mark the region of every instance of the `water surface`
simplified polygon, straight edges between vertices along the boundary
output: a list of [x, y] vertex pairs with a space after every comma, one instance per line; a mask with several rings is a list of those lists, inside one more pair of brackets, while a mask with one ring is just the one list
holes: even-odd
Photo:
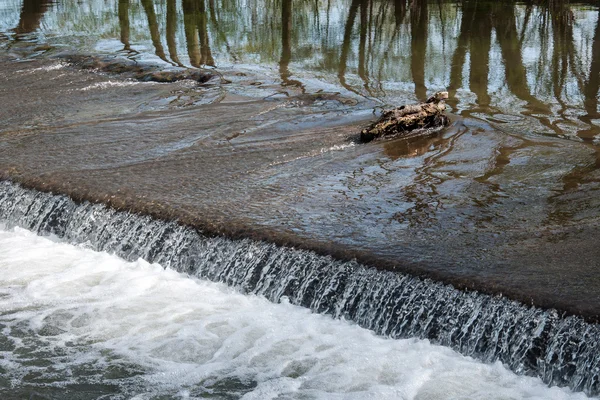
[[298, 399], [505, 399], [509, 398], [549, 400], [586, 399], [585, 395], [558, 388], [548, 388], [537, 378], [517, 376], [498, 363], [483, 364], [446, 348], [415, 339], [395, 340], [378, 337], [371, 332], [342, 321], [335, 321], [288, 303], [274, 304], [258, 296], [240, 294], [224, 285], [193, 279], [142, 260], [127, 262], [114, 256], [38, 237], [27, 230], [0, 228], [0, 299], [2, 340], [0, 344], [0, 392], [3, 398], [54, 398], [85, 399], [93, 398], [186, 399], [194, 398], [225, 399], [260, 399], [275, 398]]
[[[599, 248], [600, 178], [598, 90], [600, 69], [600, 20], [594, 2], [522, 2], [332, 1], [325, 2], [257, 1], [123, 1], [79, 2], [4, 1], [0, 12], [2, 97], [7, 100], [1, 109], [0, 165], [2, 176], [36, 187], [189, 223], [208, 232], [265, 239], [318, 250], [388, 268], [430, 276], [442, 280], [594, 318], [600, 313]], [[439, 89], [449, 89], [454, 124], [445, 131], [430, 136], [360, 145], [355, 142], [357, 132], [385, 106], [419, 100]], [[209, 83], [178, 82], [171, 84], [141, 83], [116, 75], [83, 71], [65, 64], [64, 55], [75, 53], [128, 59], [169, 68], [181, 66], [206, 70], [216, 75]]]
[[[466, 298], [457, 314], [471, 318], [465, 326], [486, 328], [497, 303], [520, 310], [533, 332], [516, 341], [514, 356], [502, 358], [512, 370], [540, 375], [545, 382], [569, 385], [596, 394], [597, 375], [568, 360], [574, 354], [587, 354], [597, 365], [590, 336], [598, 328], [575, 318], [561, 320], [563, 311], [597, 321], [600, 314], [600, 110], [600, 11], [596, 2], [538, 1], [531, 2], [330, 0], [321, 2], [253, 0], [73, 1], [5, 0], [0, 3], [0, 177], [34, 188], [190, 225], [210, 236], [250, 237], [314, 251], [384, 269], [431, 277], [463, 289], [473, 289], [520, 300], [525, 306], [424, 281], [406, 292], [431, 302], [442, 291], [455, 294], [431, 307], [442, 310]], [[0, 231], [2, 283], [0, 326], [3, 332], [0, 390], [25, 396], [103, 396], [254, 398], [277, 396], [289, 398], [584, 398], [565, 389], [548, 388], [535, 378], [515, 376], [499, 363], [485, 365], [424, 341], [384, 339], [342, 321], [333, 321], [288, 304], [274, 305], [259, 297], [237, 294], [222, 286], [191, 279], [140, 260], [132, 263], [107, 255], [35, 237], [23, 230]], [[449, 90], [452, 125], [439, 133], [360, 145], [357, 133], [386, 107], [422, 100], [435, 91]], [[187, 68], [212, 74], [210, 81], [142, 82], [125, 73], [93, 71], [67, 61], [83, 55], [97, 60], [167, 70]], [[492, 361], [499, 357], [486, 330], [456, 335], [456, 321], [432, 321], [434, 311], [416, 336], [433, 337], [446, 328], [459, 351]], [[34, 226], [61, 226], [52, 219], [62, 210], [42, 209]], [[255, 242], [233, 242], [233, 265], [253, 255], [238, 249]], [[141, 242], [122, 223], [129, 242], [113, 244], [125, 253]], [[283, 283], [311, 269], [292, 260]], [[292, 251], [285, 248], [265, 246], [264, 260]], [[385, 292], [395, 279], [382, 279], [369, 296]], [[36, 209], [20, 210], [18, 205], [8, 211], [36, 220]], [[283, 284], [295, 305], [304, 292]], [[409, 318], [430, 315], [406, 305]], [[65, 202], [57, 198], [43, 203], [52, 209]], [[377, 326], [359, 314], [355, 319], [363, 326]], [[536, 350], [546, 348], [550, 358], [535, 357]], [[491, 346], [481, 349], [472, 341], [478, 337]], [[476, 304], [486, 304], [491, 313], [479, 313]], [[94, 213], [77, 230], [94, 223]], [[559, 312], [526, 308], [532, 304]], [[519, 332], [515, 326], [493, 332]], [[562, 334], [548, 335], [549, 326]]]

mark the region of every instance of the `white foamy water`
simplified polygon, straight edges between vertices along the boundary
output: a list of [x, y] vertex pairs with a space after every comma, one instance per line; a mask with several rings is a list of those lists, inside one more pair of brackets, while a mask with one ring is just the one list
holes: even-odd
[[96, 83], [77, 90], [83, 91], [96, 90], [100, 90], [107, 89], [115, 87], [123, 87], [141, 84], [141, 82], [133, 81], [134, 80], [114, 81], [108, 80], [108, 81]]
[[44, 72], [54, 71], [56, 70], [63, 69], [66, 65], [66, 64], [59, 62], [57, 63], [51, 64], [46, 66], [35, 68], [24, 69], [22, 70], [16, 71], [16, 73], [25, 74], [27, 75], [30, 74], [36, 73], [41, 71]]
[[312, 313], [305, 309], [287, 304], [273, 304], [260, 297], [239, 294], [226, 286], [197, 280], [143, 261], [127, 262], [114, 256], [36, 236], [24, 229], [0, 229], [0, 398], [28, 397], [32, 392], [65, 398], [84, 392], [83, 398], [151, 398], [283, 399], [585, 399], [585, 395], [562, 388], [548, 388], [537, 378], [517, 376], [498, 363], [485, 364], [422, 340], [393, 340], [379, 337], [355, 325]]

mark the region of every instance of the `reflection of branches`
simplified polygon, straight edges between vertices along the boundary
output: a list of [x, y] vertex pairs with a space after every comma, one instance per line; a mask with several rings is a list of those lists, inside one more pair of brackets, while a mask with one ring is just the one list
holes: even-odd
[[191, 65], [198, 68], [202, 65], [214, 66], [215, 64], [210, 48], [208, 31], [207, 26], [207, 20], [206, 9], [204, 0], [183, 0], [182, 2], [184, 17], [184, 29], [186, 38], [188, 53]]
[[476, 94], [478, 104], [483, 107], [487, 107], [490, 103], [490, 97], [488, 93], [488, 81], [492, 26], [492, 16], [488, 5], [479, 3], [475, 0], [465, 0], [462, 4], [462, 12], [460, 32], [456, 49], [452, 58], [450, 75], [449, 96], [453, 104], [457, 89], [462, 85], [463, 68], [468, 50], [470, 54], [470, 70], [469, 83], [471, 91]]
[[292, 0], [282, 0], [282, 6], [281, 10], [282, 14], [282, 53], [279, 65], [280, 65], [280, 73], [283, 85], [295, 86], [303, 89], [302, 92], [304, 92], [303, 84], [299, 81], [289, 79], [290, 74], [289, 69], [289, 64], [291, 60], [291, 47], [292, 25]]
[[485, 8], [476, 5], [470, 7], [471, 18], [469, 20], [472, 36], [470, 39], [470, 66], [471, 64], [469, 84], [472, 92], [476, 94], [478, 106], [487, 107], [490, 103], [490, 97], [488, 93], [488, 78], [492, 28], [492, 18]]
[[35, 32], [40, 26], [41, 20], [43, 16], [48, 9], [51, 1], [45, 0], [24, 0], [22, 7], [19, 21], [17, 27], [13, 30], [17, 34], [25, 34]]
[[[600, 10], [599, 12], [592, 45], [591, 60], [589, 74], [583, 90], [585, 116], [581, 117], [581, 120], [587, 123], [591, 128], [578, 132], [579, 137], [589, 140], [600, 134], [599, 130], [592, 125], [592, 119], [600, 118], [600, 114], [598, 111], [598, 93], [600, 89]], [[597, 164], [600, 164], [600, 153], [597, 153]]]
[[[375, 24], [375, 32], [378, 34], [382, 34], [385, 30], [386, 26], [385, 24], [387, 21], [385, 17], [387, 13], [387, 10], [389, 6], [388, 2], [386, 0], [379, 2], [379, 9], [377, 15], [373, 19], [374, 12], [373, 7], [375, 1], [369, 0], [370, 6], [369, 12], [370, 16], [369, 20]], [[365, 15], [366, 13], [366, 6], [365, 8]]]
[[562, 98], [562, 94], [566, 81], [570, 62], [572, 66], [574, 52], [573, 23], [574, 18], [571, 10], [567, 9], [563, 4], [558, 4], [552, 3], [548, 9], [553, 25], [553, 44], [552, 67], [552, 75], [554, 87], [554, 95], [556, 99], [561, 105], [562, 109], [560, 112], [563, 113], [566, 107]]
[[600, 87], [600, 10], [598, 14], [597, 24], [592, 46], [592, 54], [589, 75], [584, 90], [585, 108], [589, 116], [596, 118], [599, 116], [598, 111], [598, 94]]
[[148, 21], [150, 32], [152, 42], [155, 48], [155, 54], [161, 59], [166, 62], [171, 63], [166, 57], [160, 38], [157, 20], [152, 0], [141, 0], [142, 5], [146, 14]]
[[366, 44], [367, 32], [369, 20], [369, 16], [367, 13], [368, 6], [371, 0], [364, 0], [361, 2], [360, 13], [360, 24], [359, 47], [359, 57], [358, 74], [364, 82], [364, 87], [368, 94], [372, 96], [372, 94], [369, 88], [369, 82], [368, 73], [365, 65], [366, 51]]
[[[384, 61], [388, 54], [383, 54], [383, 58], [373, 57], [373, 45], [379, 41], [379, 37], [382, 36], [385, 31], [386, 25], [385, 27], [386, 18], [390, 4], [388, 0], [386, 0], [379, 2], [379, 9], [375, 18], [374, 7], [375, 1], [370, 0], [368, 31], [369, 44], [367, 52], [367, 55], [373, 62], [379, 58], [381, 68], [383, 68]], [[381, 74], [381, 70], [380, 68], [377, 80], [377, 90], [383, 94], [385, 93], [382, 85]], [[373, 96], [371, 88], [367, 82], [365, 82], [365, 88], [370, 95]], [[405, 0], [395, 0], [399, 2], [405, 2]], [[370, 70], [374, 70], [374, 65], [372, 65]]]
[[415, 94], [417, 99], [424, 100], [427, 96], [425, 82], [425, 65], [426, 49], [428, 33], [428, 15], [427, 0], [413, 0], [411, 7], [411, 71], [415, 88]]
[[177, 52], [177, 48], [175, 36], [176, 36], [177, 22], [177, 13], [175, 0], [167, 0], [166, 27], [167, 46], [168, 46], [170, 56], [173, 61], [179, 66], [183, 66], [178, 57]]
[[[592, 45], [590, 69], [587, 81], [581, 86], [584, 99], [584, 108], [587, 114], [579, 118], [584, 122], [588, 124], [589, 128], [578, 132], [578, 136], [589, 142], [597, 136], [600, 132], [592, 123], [592, 119], [599, 118], [600, 114], [598, 111], [598, 94], [600, 87], [600, 11], [599, 11], [594, 35]], [[550, 199], [550, 204], [554, 206], [554, 211], [549, 214], [548, 218], [549, 222], [559, 221], [572, 218], [571, 214], [565, 206], [564, 202], [572, 203], [572, 199], [563, 197], [567, 193], [579, 189], [579, 187], [587, 182], [598, 181], [594, 176], [600, 167], [600, 148], [590, 143], [588, 144], [594, 151], [595, 161], [586, 165], [575, 167], [567, 174], [562, 178], [563, 188]], [[572, 38], [569, 45], [573, 45]], [[575, 62], [570, 59], [571, 63]]]
[[[143, 7], [135, 7], [131, 0], [117, 0], [121, 42], [126, 50], [130, 50], [136, 21], [148, 19], [150, 29], [145, 33], [155, 46], [157, 55], [181, 64], [187, 51], [192, 66], [214, 63], [210, 48], [237, 62], [245, 54], [250, 54], [254, 62], [277, 64], [284, 85], [302, 85], [293, 74], [296, 61], [303, 61], [325, 80], [340, 78], [337, 85], [363, 96], [387, 96], [382, 89], [394, 88], [393, 98], [409, 84], [414, 84], [414, 94], [421, 99], [427, 95], [426, 78], [435, 74], [437, 80], [443, 80], [449, 71], [449, 89], [452, 98], [463, 84], [476, 96], [477, 105], [470, 110], [491, 113], [489, 86], [500, 87], [499, 92], [507, 95], [500, 107], [510, 113], [519, 107], [510, 100], [527, 102], [524, 112], [559, 133], [565, 133], [565, 120], [573, 119], [571, 96], [579, 90], [587, 116], [581, 117], [580, 125], [598, 117], [598, 99], [600, 60], [599, 32], [589, 10], [577, 11], [566, 2], [554, 0], [537, 0], [530, 2], [475, 0], [463, 0], [449, 3], [442, 0], [345, 0], [342, 6], [334, 1], [248, 0], [244, 9], [239, 0], [183, 0], [183, 18], [178, 22], [176, 5], [178, 0], [141, 0]], [[46, 3], [39, 0], [24, 0], [19, 28], [24, 32], [38, 25]], [[563, 114], [545, 118], [538, 114], [549, 112], [546, 97]], [[158, 33], [166, 15], [166, 40], [162, 46]], [[580, 131], [580, 136], [587, 140], [598, 134], [597, 130]], [[492, 57], [498, 57], [498, 68], [490, 75], [489, 63]], [[177, 36], [185, 29], [186, 43], [177, 43]], [[540, 61], [530, 61], [534, 52], [541, 53]], [[581, 14], [582, 27], [580, 36], [576, 27]], [[164, 5], [165, 15], [159, 14], [158, 4]], [[343, 20], [337, 23], [341, 11]]]
[[510, 4], [499, 4], [496, 9], [497, 16], [494, 19], [498, 42], [500, 46], [505, 68], [506, 82], [509, 89], [518, 98], [527, 102], [529, 107], [533, 108], [537, 111], [548, 112], [548, 107], [530, 93], [526, 75], [526, 70], [523, 64], [522, 53], [516, 26], [516, 19], [514, 5]]
[[124, 51], [131, 51], [130, 42], [130, 32], [129, 9], [129, 0], [119, 0], [118, 9], [118, 14], [120, 29], [120, 39], [124, 46]]
[[[546, 42], [546, 39], [550, 37], [549, 32], [549, 26], [552, 26], [554, 43], [558, 40], [562, 42], [558, 46], [564, 48], [573, 73], [578, 79], [582, 78], [582, 72], [575, 69], [577, 65], [576, 59], [578, 58], [574, 47], [573, 27], [575, 23], [575, 14], [569, 6], [569, 0], [537, 0], [536, 3], [541, 12], [540, 19], [540, 40]], [[528, 5], [527, 10], [532, 9], [532, 5]], [[526, 18], [524, 24], [529, 23], [528, 18]]]
[[378, 73], [378, 81], [380, 82], [384, 80], [383, 75], [383, 69], [386, 62], [391, 52], [392, 47], [396, 41], [402, 25], [405, 21], [407, 15], [406, 0], [394, 0], [394, 11], [395, 23], [392, 35], [388, 44], [383, 53], [383, 57], [380, 63], [380, 67]]
[[[374, 33], [374, 27], [375, 23], [373, 18], [374, 12], [374, 1], [370, 0], [368, 24], [367, 34], [368, 40], [368, 46], [366, 50], [367, 55], [366, 60], [367, 69], [369, 69], [369, 60], [373, 60], [372, 56], [373, 52], [373, 43]], [[369, 79], [367, 74], [367, 82], [365, 82], [365, 88], [371, 97], [373, 94], [369, 86], [368, 80]], [[382, 5], [382, 9], [387, 7], [387, 1]], [[373, 69], [373, 65], [371, 63], [371, 70]], [[379, 81], [378, 83], [379, 87], [381, 84]]]
[[[438, 189], [448, 178], [434, 172], [444, 167], [443, 157], [451, 152], [456, 142], [467, 130], [460, 128], [449, 137], [440, 136], [434, 136], [429, 139], [418, 139], [413, 150], [413, 155], [425, 154], [433, 149], [430, 156], [425, 156], [422, 165], [415, 169], [415, 176], [412, 183], [403, 187], [402, 192], [407, 201], [411, 202], [413, 206], [403, 212], [394, 215], [394, 219], [402, 223], [406, 223], [412, 226], [423, 226], [435, 220], [435, 213], [444, 208]], [[396, 150], [390, 146], [386, 152], [393, 157]], [[411, 143], [406, 143], [406, 150], [410, 150]], [[405, 151], [401, 147], [400, 152]]]
[[406, 0], [395, 0], [394, 3], [394, 11], [395, 23], [397, 29], [404, 21], [404, 19], [406, 15]]
[[[525, 39], [526, 30], [529, 25], [530, 21], [533, 11], [533, 5], [531, 4], [527, 4], [521, 32], [519, 42], [520, 46], [522, 46]], [[544, 37], [541, 38], [544, 39]]]
[[[550, 31], [549, 33], [550, 26], [547, 13], [541, 13], [539, 18], [538, 27], [539, 43], [541, 54], [549, 54], [549, 45]], [[537, 71], [535, 82], [536, 80], [537, 85], [541, 85], [544, 80], [545, 74], [546, 76], [544, 67], [545, 61], [544, 57], [539, 57], [537, 64]], [[528, 25], [523, 25], [523, 35], [521, 39], [521, 46], [523, 45], [524, 39], [524, 34]]]
[[457, 41], [457, 45], [452, 58], [450, 70], [450, 81], [448, 89], [449, 95], [448, 103], [456, 109], [456, 103], [455, 99], [457, 90], [462, 86], [462, 81], [463, 69], [470, 37], [470, 27], [473, 17], [468, 14], [469, 10], [473, 9], [469, 7], [470, 3], [468, 0], [463, 3], [462, 11], [461, 24], [459, 36]]
[[363, 86], [368, 96], [373, 96], [369, 75], [369, 57], [373, 50], [372, 30], [374, 29], [375, 35], [379, 35], [384, 31], [383, 22], [387, 3], [382, 3], [378, 9], [378, 15], [374, 17], [374, 2], [371, 0], [353, 0], [350, 7], [348, 17], [345, 25], [344, 34], [340, 59], [338, 66], [338, 75], [341, 85], [348, 90], [360, 95], [363, 95], [347, 83], [345, 77], [350, 49], [352, 44], [352, 34], [356, 17], [360, 6], [359, 36], [358, 51], [358, 75], [364, 83]]
[[338, 75], [339, 79], [341, 85], [348, 90], [353, 92], [359, 94], [356, 90], [346, 83], [345, 74], [347, 66], [347, 61], [351, 43], [352, 32], [357, 13], [361, 0], [352, 0], [349, 10], [348, 18], [346, 22], [339, 65], [338, 71]]
[[326, 40], [329, 36], [330, 19], [331, 9], [331, 1], [333, 0], [329, 0], [327, 1], [326, 18], [326, 30], [325, 34]]
[[193, 0], [182, 0], [184, 26], [184, 30], [186, 39], [186, 44], [191, 65], [195, 67], [201, 67], [201, 57], [196, 24], [196, 12], [195, 8], [196, 2]]
[[227, 50], [231, 55], [235, 63], [239, 61], [239, 60], [237, 55], [231, 51], [231, 47], [227, 38], [224, 32], [220, 28], [218, 21], [217, 14], [217, 9], [215, 4], [215, 0], [209, 0], [210, 19], [213, 27], [220, 40], [224, 42]]
[[197, 20], [197, 24], [200, 42], [200, 49], [202, 58], [201, 62], [209, 66], [213, 66], [215, 65], [213, 57], [211, 51], [209, 42], [209, 38], [207, 26], [207, 20], [206, 9], [204, 0], [197, 0], [197, 6], [196, 8], [197, 12], [196, 16]]

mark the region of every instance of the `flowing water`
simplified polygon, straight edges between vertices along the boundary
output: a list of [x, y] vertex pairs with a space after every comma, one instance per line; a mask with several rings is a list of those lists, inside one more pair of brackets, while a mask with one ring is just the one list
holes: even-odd
[[[251, 237], [313, 250], [348, 260], [355, 258], [369, 265], [426, 276], [465, 288], [473, 288], [596, 320], [600, 319], [600, 278], [598, 274], [600, 219], [600, 168], [597, 140], [598, 10], [593, 4], [550, 4], [430, 3], [419, 1], [402, 10], [402, 3], [329, 3], [328, 9], [301, 3], [253, 4], [197, 2], [92, 2], [84, 7], [70, 2], [3, 2], [1, 92], [0, 176], [38, 189], [66, 193], [77, 199], [106, 202], [118, 208], [185, 222], [209, 232], [240, 238]], [[411, 102], [443, 87], [451, 90], [452, 127], [433, 135], [361, 145], [355, 142], [359, 131], [384, 105]], [[208, 82], [181, 81], [167, 84], [132, 79], [136, 65], [173, 70], [176, 56], [182, 65], [214, 75]], [[87, 63], [77, 56], [96, 57], [99, 72], [80, 68]], [[482, 34], [471, 24], [472, 20], [486, 26]], [[489, 54], [489, 60], [476, 61], [475, 54]], [[514, 20], [515, 24], [497, 25], [500, 19]]]
[[[278, 0], [131, 0], [87, 1], [0, 0], [0, 179], [0, 221], [8, 255], [2, 262], [2, 324], [5, 334], [1, 371], [4, 397], [59, 396], [64, 389], [74, 398], [114, 396], [250, 398], [528, 398], [578, 397], [565, 389], [544, 389], [542, 382], [597, 396], [600, 391], [598, 344], [600, 313], [600, 113], [600, 10], [596, 1], [530, 1], [329, 0], [321, 2]], [[357, 133], [386, 107], [417, 101], [447, 88], [453, 125], [439, 133], [360, 145]], [[80, 249], [36, 238], [14, 226], [85, 247]], [[479, 360], [475, 361], [413, 338], [427, 339]], [[17, 260], [26, 253], [33, 268], [25, 271]], [[205, 279], [235, 287], [241, 294], [197, 279]], [[91, 287], [89, 298], [74, 289], [82, 283]], [[132, 273], [148, 286], [127, 285]], [[72, 271], [74, 288], [60, 288]], [[173, 81], [176, 73], [203, 79]], [[326, 344], [331, 337], [349, 338], [347, 343]], [[377, 358], [358, 354], [367, 346]], [[335, 318], [315, 316], [297, 305]], [[93, 251], [114, 253], [125, 262]], [[154, 315], [147, 308], [167, 310]], [[114, 293], [109, 300], [97, 293]]]
[[[462, 353], [489, 362], [501, 361], [517, 373], [540, 376], [547, 383], [568, 386], [591, 394], [600, 391], [600, 353], [597, 348], [600, 341], [600, 327], [575, 317], [562, 318], [554, 311], [544, 311], [502, 298], [495, 298], [477, 293], [467, 293], [431, 281], [366, 268], [356, 263], [343, 263], [308, 252], [248, 240], [237, 241], [221, 238], [209, 238], [174, 223], [169, 224], [87, 203], [78, 205], [68, 198], [24, 189], [9, 183], [4, 183], [0, 192], [0, 217], [10, 225], [19, 224], [41, 234], [51, 234], [98, 251], [107, 251], [132, 261], [139, 258], [171, 267], [190, 276], [225, 283], [244, 292], [262, 296], [271, 301], [289, 303], [348, 320], [390, 338], [421, 337], [457, 349]], [[168, 300], [171, 308], [178, 309], [179, 305]], [[408, 392], [403, 398], [414, 398]], [[198, 332], [190, 332], [193, 338]]]
[[128, 262], [113, 256], [39, 237], [25, 230], [0, 228], [0, 264], [2, 268], [0, 298], [2, 340], [0, 346], [0, 394], [3, 399], [94, 398], [177, 399], [199, 398], [222, 399], [473, 399], [585, 399], [584, 395], [545, 386], [538, 379], [516, 376], [498, 363], [482, 364], [445, 348], [417, 339], [394, 340], [377, 337], [370, 332], [343, 321], [335, 321], [287, 303], [273, 304], [261, 297], [236, 293], [224, 285], [194, 279], [140, 260]]

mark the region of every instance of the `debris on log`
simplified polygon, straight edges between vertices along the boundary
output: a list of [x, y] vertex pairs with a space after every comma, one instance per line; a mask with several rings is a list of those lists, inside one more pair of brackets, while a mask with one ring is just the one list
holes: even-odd
[[369, 142], [378, 138], [390, 136], [404, 136], [409, 134], [418, 133], [417, 131], [428, 132], [432, 129], [439, 128], [449, 125], [449, 119], [444, 113], [446, 106], [444, 102], [448, 97], [448, 92], [437, 92], [423, 103], [412, 105], [406, 105], [390, 110], [385, 111], [379, 120], [371, 125], [367, 128], [362, 130], [360, 137], [361, 142]]

